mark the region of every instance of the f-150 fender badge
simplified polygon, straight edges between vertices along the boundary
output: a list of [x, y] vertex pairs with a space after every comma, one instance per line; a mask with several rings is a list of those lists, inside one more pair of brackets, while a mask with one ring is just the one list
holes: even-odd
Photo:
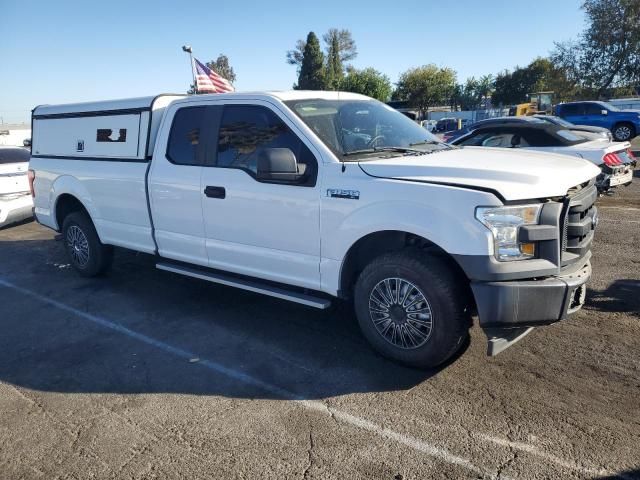
[[327, 189], [327, 197], [336, 198], [347, 199], [351, 199], [358, 200], [360, 197], [360, 192], [356, 190], [340, 189]]

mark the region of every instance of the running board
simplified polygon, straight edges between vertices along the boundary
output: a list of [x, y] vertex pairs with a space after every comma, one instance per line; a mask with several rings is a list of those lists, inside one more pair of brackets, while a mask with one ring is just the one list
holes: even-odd
[[330, 300], [273, 286], [256, 281], [241, 279], [215, 272], [209, 272], [190, 267], [165, 263], [157, 263], [156, 268], [167, 271], [205, 280], [216, 283], [270, 296], [320, 309], [327, 309], [331, 304]]

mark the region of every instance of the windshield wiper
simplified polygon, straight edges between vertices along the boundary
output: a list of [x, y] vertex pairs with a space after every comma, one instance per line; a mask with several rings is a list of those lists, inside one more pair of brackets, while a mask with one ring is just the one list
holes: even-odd
[[378, 147], [374, 147], [365, 149], [354, 150], [344, 153], [343, 156], [347, 156], [359, 154], [374, 153], [388, 151], [392, 151], [404, 153], [411, 153], [418, 154], [429, 153], [422, 150], [413, 148], [397, 146], [382, 146]]
[[425, 140], [423, 141], [415, 142], [408, 145], [412, 147], [420, 145], [437, 145], [446, 147], [450, 149], [452, 149], [456, 148], [456, 147], [441, 141], [431, 140]]

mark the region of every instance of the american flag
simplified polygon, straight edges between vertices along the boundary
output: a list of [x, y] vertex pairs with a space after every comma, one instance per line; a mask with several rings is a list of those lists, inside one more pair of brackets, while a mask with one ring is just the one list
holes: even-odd
[[199, 93], [223, 93], [236, 91], [229, 81], [216, 73], [196, 59], [193, 58], [196, 77], [196, 91]]

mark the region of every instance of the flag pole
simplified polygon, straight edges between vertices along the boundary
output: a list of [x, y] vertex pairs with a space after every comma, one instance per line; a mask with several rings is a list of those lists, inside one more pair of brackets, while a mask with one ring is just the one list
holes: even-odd
[[198, 92], [197, 81], [196, 77], [194, 61], [192, 54], [192, 47], [189, 45], [185, 45], [181, 47], [183, 51], [189, 54], [193, 80], [194, 92], [197, 96]]

